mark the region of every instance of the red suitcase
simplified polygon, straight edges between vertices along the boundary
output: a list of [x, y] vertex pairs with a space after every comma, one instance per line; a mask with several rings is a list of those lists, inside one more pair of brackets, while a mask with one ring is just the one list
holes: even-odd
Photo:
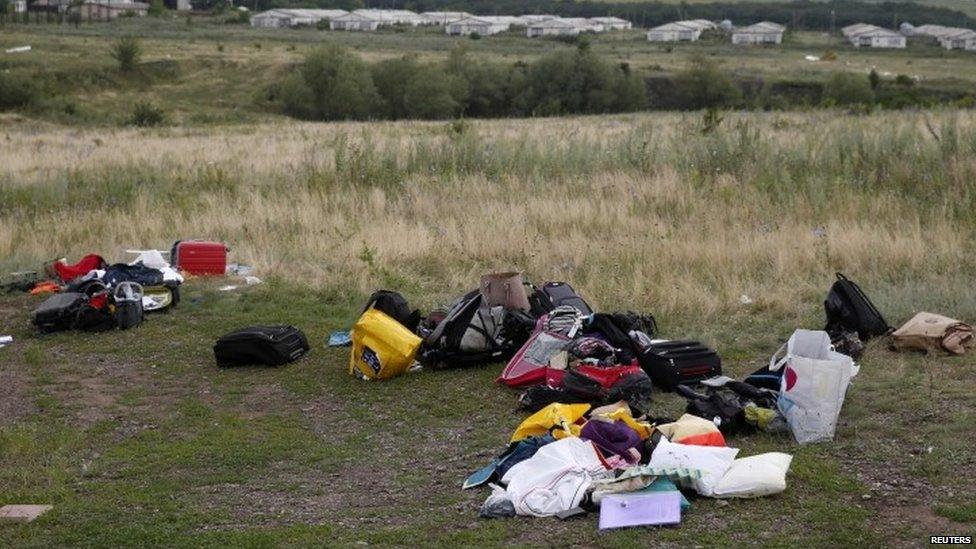
[[197, 240], [176, 241], [173, 247], [172, 255], [173, 266], [177, 269], [193, 275], [225, 275], [228, 249], [223, 243]]

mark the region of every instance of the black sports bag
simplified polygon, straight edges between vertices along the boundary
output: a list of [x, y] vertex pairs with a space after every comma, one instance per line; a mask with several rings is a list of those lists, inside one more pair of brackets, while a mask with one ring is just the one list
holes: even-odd
[[218, 339], [213, 348], [218, 366], [251, 365], [260, 365], [277, 366], [292, 362], [305, 355], [310, 349], [307, 339], [303, 332], [293, 326], [252, 326], [231, 332]]
[[824, 304], [827, 322], [824, 330], [833, 337], [847, 331], [856, 331], [860, 339], [865, 342], [874, 337], [887, 334], [891, 329], [878, 310], [857, 284], [838, 272], [836, 274], [837, 280], [830, 289]]

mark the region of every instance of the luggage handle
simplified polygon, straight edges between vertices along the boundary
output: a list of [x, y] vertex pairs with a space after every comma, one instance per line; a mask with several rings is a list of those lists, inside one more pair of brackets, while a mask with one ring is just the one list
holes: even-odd
[[[778, 371], [782, 366], [789, 358], [789, 354], [784, 352], [787, 350], [788, 343], [789, 342], [785, 343], [771, 356], [769, 364], [769, 371]], [[777, 361], [777, 356], [781, 354], [783, 352], [783, 357]]]

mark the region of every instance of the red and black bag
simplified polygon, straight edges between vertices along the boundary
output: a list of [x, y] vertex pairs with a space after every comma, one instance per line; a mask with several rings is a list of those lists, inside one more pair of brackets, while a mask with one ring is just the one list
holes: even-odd
[[646, 412], [649, 407], [653, 388], [651, 380], [636, 362], [631, 364], [606, 367], [587, 365], [582, 365], [566, 370], [559, 380], [564, 391], [582, 400], [600, 405], [624, 400], [637, 411]]

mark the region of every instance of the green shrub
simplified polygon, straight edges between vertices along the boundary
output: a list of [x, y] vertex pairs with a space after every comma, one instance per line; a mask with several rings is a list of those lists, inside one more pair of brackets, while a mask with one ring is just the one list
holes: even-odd
[[524, 114], [555, 115], [571, 113], [599, 113], [629, 111], [642, 108], [647, 104], [643, 83], [625, 66], [613, 64], [592, 52], [585, 45], [572, 52], [561, 52], [545, 56], [529, 66], [522, 91], [516, 99], [516, 108]]
[[380, 101], [368, 66], [356, 56], [337, 46], [326, 46], [308, 54], [296, 73], [284, 82], [278, 91], [285, 113], [302, 118], [321, 120], [366, 119], [373, 117]]
[[151, 0], [149, 4], [148, 15], [153, 16], [160, 16], [164, 15], [167, 11], [163, 0]]
[[874, 104], [874, 94], [869, 79], [861, 75], [837, 72], [833, 74], [826, 82], [824, 88], [824, 97], [826, 104], [834, 106], [869, 106]]
[[723, 72], [711, 61], [700, 56], [692, 58], [690, 66], [675, 78], [676, 94], [680, 104], [683, 108], [695, 110], [710, 108], [726, 108], [735, 106], [739, 104], [742, 96], [741, 91], [734, 83], [730, 77]]
[[0, 71], [0, 111], [10, 110], [27, 106], [33, 101], [37, 94], [37, 89], [32, 80], [25, 77], [7, 73]]
[[481, 34], [477, 32], [473, 32], [468, 35], [469, 39], [474, 40], [480, 40], [481, 38]]
[[246, 25], [250, 23], [250, 12], [241, 10], [238, 10], [231, 13], [224, 21], [225, 24], [234, 25], [238, 24], [242, 25]]
[[142, 127], [152, 127], [162, 125], [165, 121], [165, 112], [160, 108], [148, 102], [141, 102], [136, 105], [130, 118], [127, 124]]
[[868, 76], [869, 84], [871, 89], [876, 91], [879, 87], [881, 83], [881, 77], [875, 69], [872, 69]]
[[141, 59], [141, 46], [139, 40], [133, 37], [122, 37], [115, 42], [111, 49], [111, 57], [117, 61], [120, 70], [124, 72], [132, 72]]
[[407, 83], [418, 71], [420, 66], [415, 56], [405, 56], [401, 58], [382, 60], [371, 67], [372, 78], [380, 100], [377, 114], [383, 118], [400, 119], [408, 117], [408, 112], [405, 100], [405, 95]]
[[407, 114], [410, 118], [425, 119], [442, 119], [454, 117], [460, 113], [467, 91], [466, 83], [460, 78], [449, 74], [441, 67], [432, 65], [420, 67], [409, 79], [405, 84], [403, 98]]

